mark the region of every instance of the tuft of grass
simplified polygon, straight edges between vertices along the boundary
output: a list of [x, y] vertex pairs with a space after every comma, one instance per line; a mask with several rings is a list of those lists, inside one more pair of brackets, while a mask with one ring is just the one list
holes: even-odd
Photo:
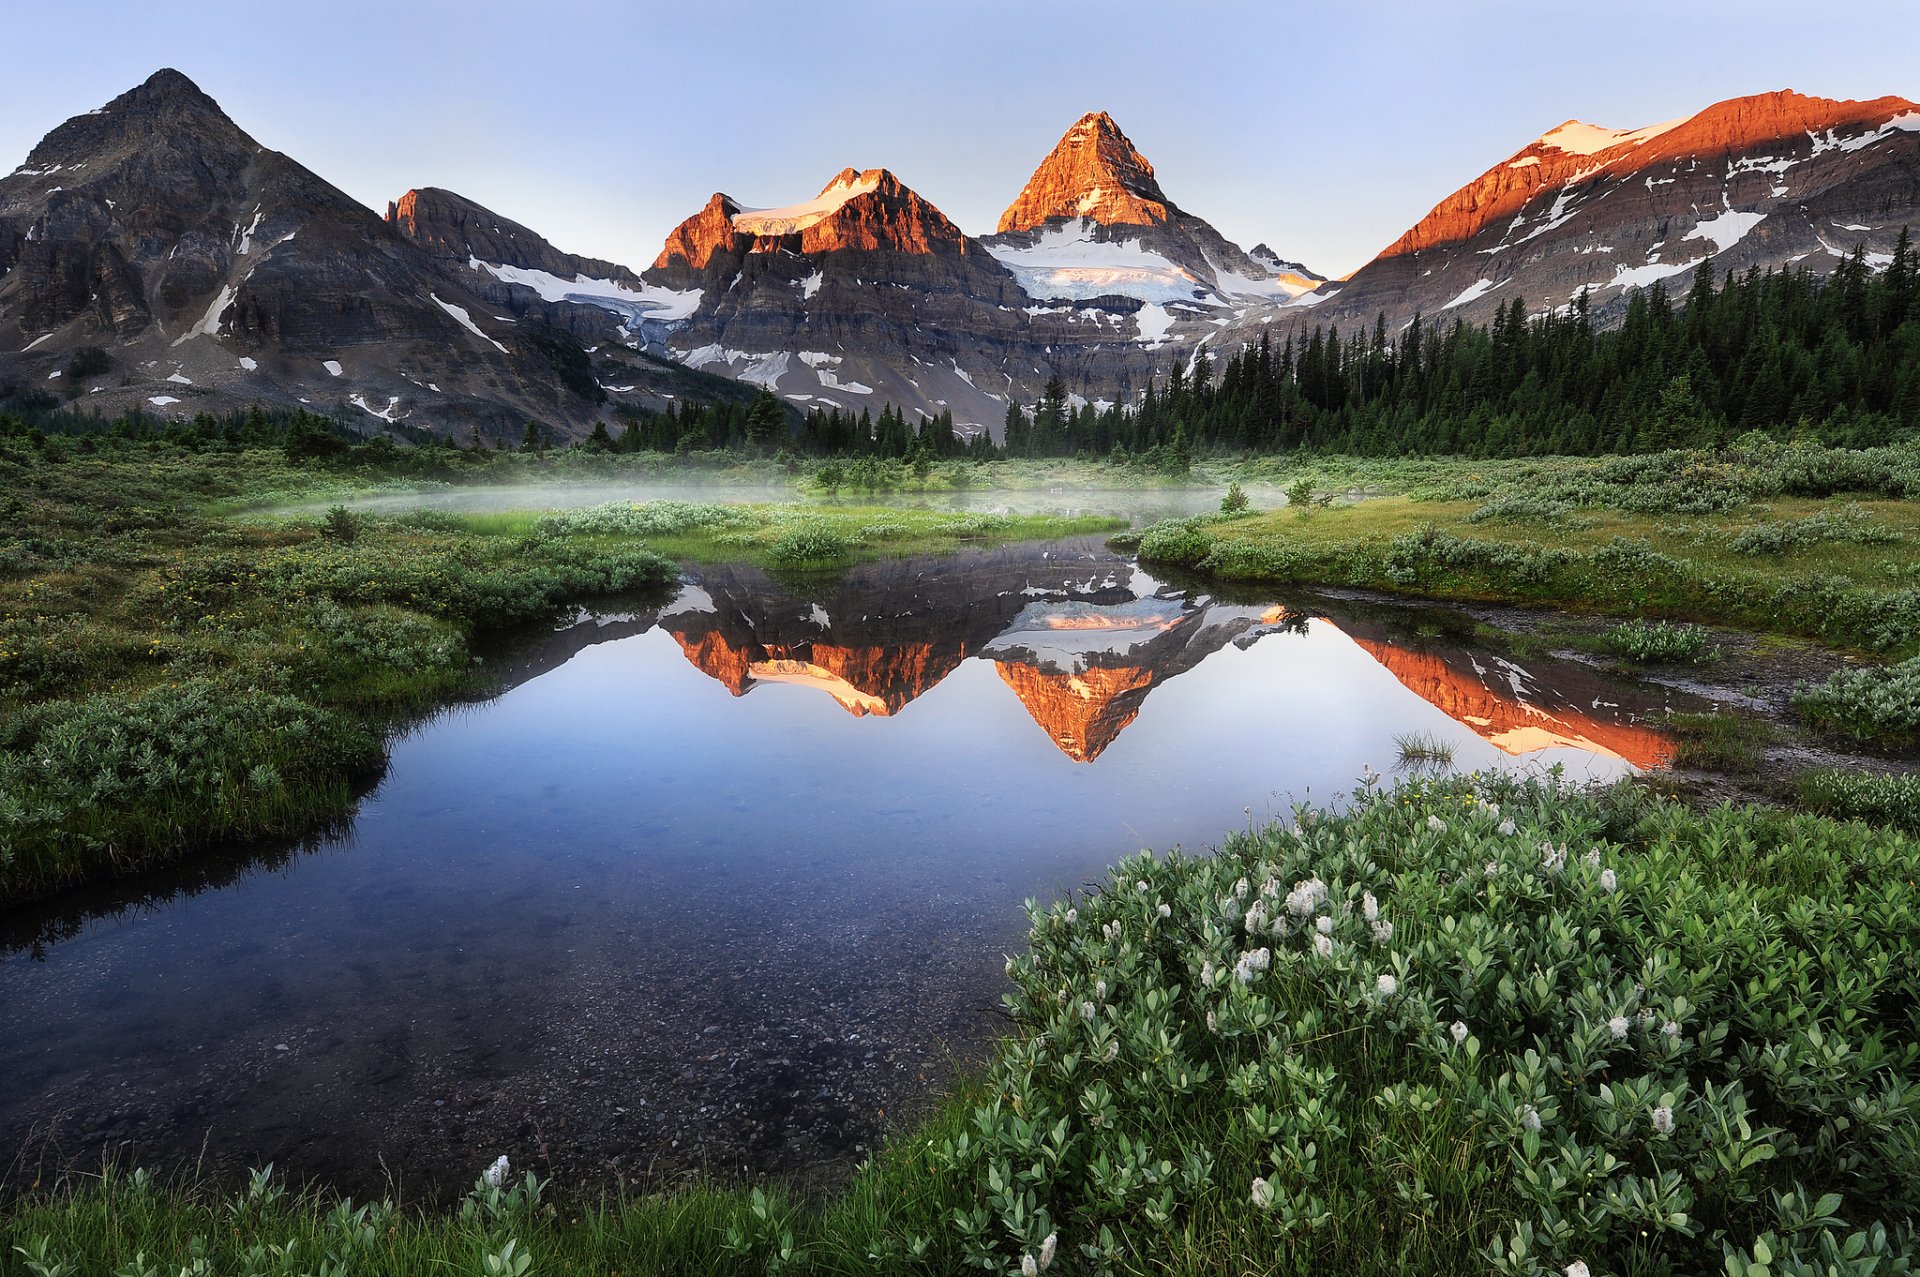
[[1728, 712], [1669, 713], [1664, 721], [1665, 730], [1676, 740], [1672, 764], [1680, 768], [1729, 774], [1750, 774], [1758, 770], [1764, 748], [1775, 738], [1771, 726], [1762, 718]]
[[1431, 732], [1411, 732], [1395, 735], [1394, 740], [1397, 752], [1396, 767], [1402, 770], [1437, 769], [1451, 768], [1455, 760], [1455, 746]]

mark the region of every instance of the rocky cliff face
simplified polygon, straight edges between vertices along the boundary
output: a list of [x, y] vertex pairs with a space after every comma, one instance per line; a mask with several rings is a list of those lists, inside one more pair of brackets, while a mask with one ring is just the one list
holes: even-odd
[[1392, 329], [1418, 312], [1431, 319], [1483, 322], [1514, 297], [1524, 297], [1530, 313], [1567, 305], [1584, 290], [1603, 323], [1633, 290], [1664, 281], [1671, 292], [1684, 290], [1697, 266], [1711, 258], [1718, 272], [1800, 264], [1822, 272], [1860, 244], [1873, 260], [1889, 255], [1902, 226], [1920, 222], [1920, 107], [1901, 98], [1841, 102], [1783, 91], [1721, 102], [1687, 118], [1631, 130], [1614, 130], [1568, 120], [1451, 195], [1348, 281], [1315, 293], [1312, 308], [1275, 319], [1352, 326], [1384, 312]]
[[1069, 128], [998, 221], [997, 233], [1028, 231], [1054, 220], [1088, 219], [1105, 226], [1157, 226], [1169, 221], [1171, 210], [1150, 163], [1140, 154], [1109, 114], [1102, 112], [1087, 114]]
[[[370, 432], [404, 425], [466, 437], [476, 431], [517, 438], [528, 418], [578, 432], [607, 410], [608, 395], [556, 371], [555, 344], [617, 330], [606, 309], [581, 310], [470, 264], [482, 254], [539, 270], [607, 270], [614, 282], [639, 280], [618, 267], [559, 254], [535, 234], [448, 192], [412, 191], [384, 220], [315, 174], [248, 136], [184, 75], [166, 69], [109, 104], [57, 127], [0, 186], [0, 380], [63, 391], [108, 416], [134, 408], [161, 416], [232, 410], [258, 403], [332, 412]], [[59, 373], [73, 349], [105, 347], [116, 367], [87, 386], [65, 386]], [[663, 372], [685, 394], [687, 373]]]

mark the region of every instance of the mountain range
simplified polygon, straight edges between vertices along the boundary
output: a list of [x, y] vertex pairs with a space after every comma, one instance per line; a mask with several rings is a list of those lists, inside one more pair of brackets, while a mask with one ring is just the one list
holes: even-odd
[[531, 229], [446, 189], [407, 190], [379, 216], [289, 157], [259, 145], [183, 74], [165, 69], [109, 104], [58, 126], [0, 185], [0, 397], [49, 396], [110, 416], [133, 409], [176, 416], [262, 404], [332, 412], [358, 428], [517, 438], [529, 419], [573, 438], [629, 412], [769, 390], [797, 409], [899, 407], [915, 420], [949, 414], [963, 431], [998, 427], [1011, 400], [1030, 404], [1056, 376], [1077, 400], [1124, 403], [1207, 347], [1215, 353], [1315, 325], [1403, 325], [1416, 314], [1481, 322], [1517, 297], [1534, 313], [1584, 298], [1603, 324], [1630, 291], [1659, 282], [1677, 290], [1698, 266], [1827, 269], [1858, 246], [1879, 265], [1920, 208], [1920, 108], [1901, 98], [1841, 102], [1782, 92], [1720, 102], [1684, 119], [1626, 131], [1567, 121], [1455, 192], [1347, 280], [1330, 281], [1263, 244], [1245, 251], [1175, 202], [1111, 116], [1092, 112], [1071, 125], [987, 235], [971, 236], [888, 168], [844, 168], [808, 200], [759, 209], [717, 192], [672, 232], [644, 270], [564, 252]]

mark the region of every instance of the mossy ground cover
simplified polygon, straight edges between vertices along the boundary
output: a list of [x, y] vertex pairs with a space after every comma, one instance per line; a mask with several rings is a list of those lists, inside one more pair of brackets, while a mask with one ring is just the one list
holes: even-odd
[[1467, 776], [1356, 794], [1340, 811], [1300, 809], [1288, 823], [1232, 835], [1215, 857], [1139, 855], [1119, 863], [1104, 886], [1033, 910], [1028, 950], [1009, 961], [1011, 1032], [985, 1074], [923, 1126], [900, 1134], [842, 1192], [814, 1201], [723, 1186], [589, 1199], [506, 1175], [449, 1211], [279, 1194], [270, 1178], [246, 1186], [164, 1185], [124, 1172], [25, 1189], [0, 1222], [1, 1273], [232, 1273], [1278, 1273], [1855, 1275], [1911, 1273], [1920, 1196], [1920, 977], [1911, 942], [1920, 914], [1915, 843], [1899, 834], [1749, 807], [1700, 813], [1629, 788], [1599, 793]]

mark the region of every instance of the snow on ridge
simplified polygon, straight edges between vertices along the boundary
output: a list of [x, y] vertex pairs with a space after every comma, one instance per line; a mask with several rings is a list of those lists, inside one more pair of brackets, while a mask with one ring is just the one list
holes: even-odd
[[507, 354], [506, 348], [497, 341], [489, 336], [473, 322], [468, 311], [464, 308], [439, 299], [436, 294], [430, 293], [430, 299], [458, 323], [472, 333], [493, 345], [500, 353]]
[[686, 319], [696, 311], [704, 295], [701, 289], [677, 290], [644, 283], [638, 290], [610, 280], [593, 278], [580, 274], [570, 281], [542, 270], [485, 262], [470, 255], [469, 268], [492, 275], [503, 282], [532, 288], [545, 302], [568, 301], [599, 306], [631, 319], [674, 321]]
[[743, 208], [732, 217], [732, 224], [738, 232], [757, 235], [781, 235], [797, 233], [828, 218], [853, 199], [878, 189], [879, 178], [877, 170], [871, 176], [857, 177], [852, 180], [837, 179], [813, 200], [783, 207], [760, 209]]
[[400, 400], [398, 396], [390, 397], [384, 410], [371, 407], [363, 395], [356, 393], [348, 401], [375, 417], [391, 423], [398, 422], [409, 414], [395, 412]]
[[1641, 145], [1670, 131], [1687, 122], [1689, 115], [1635, 130], [1611, 130], [1572, 119], [1542, 136], [1535, 144], [1572, 155], [1591, 156], [1624, 144]]

